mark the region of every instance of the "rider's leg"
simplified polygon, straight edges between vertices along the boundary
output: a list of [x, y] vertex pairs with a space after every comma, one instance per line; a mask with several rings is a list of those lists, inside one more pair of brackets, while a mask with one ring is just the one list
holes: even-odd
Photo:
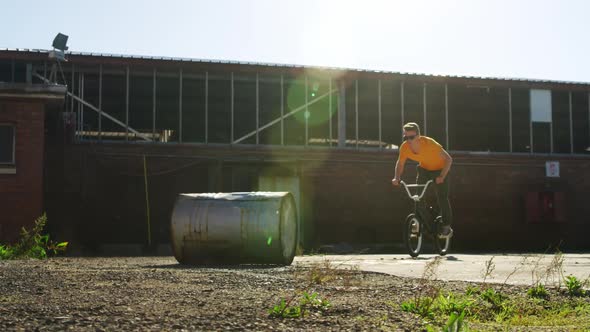
[[439, 207], [440, 209], [443, 222], [443, 225], [448, 226], [452, 225], [452, 211], [448, 195], [449, 191], [449, 179], [450, 178], [446, 177], [443, 183], [435, 186], [435, 190]]
[[[419, 166], [417, 166], [417, 172], [416, 183], [419, 184], [424, 184], [430, 180], [435, 181], [436, 177], [437, 176], [435, 172], [429, 171]], [[427, 208], [427, 201], [428, 200], [424, 199], [418, 203], [421, 207], [426, 208]]]
[[419, 166], [417, 166], [417, 174], [416, 183], [419, 184], [424, 184], [428, 181], [430, 180], [434, 180], [436, 178], [433, 178], [429, 171]]

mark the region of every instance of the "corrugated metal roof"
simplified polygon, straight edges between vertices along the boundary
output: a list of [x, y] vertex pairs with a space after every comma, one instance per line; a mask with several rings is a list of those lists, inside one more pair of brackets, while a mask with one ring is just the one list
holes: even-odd
[[[368, 73], [403, 75], [445, 78], [473, 79], [482, 80], [505, 81], [553, 84], [590, 85], [590, 82], [552, 80], [534, 79], [506, 77], [490, 77], [463, 75], [439, 75], [422, 73], [406, 72], [401, 72], [338, 67], [312, 66], [308, 66], [293, 64], [265, 63], [261, 62], [240, 61], [230, 60], [217, 60], [192, 58], [157, 56], [131, 55], [85, 52], [66, 52], [66, 55], [129, 59], [135, 59], [161, 61], [181, 62], [202, 63], [242, 65], [288, 68], [296, 68], [320, 70], [342, 71]], [[5, 48], [0, 50], [1, 51], [24, 52], [44, 54], [49, 52], [48, 50], [36, 49], [15, 49]]]

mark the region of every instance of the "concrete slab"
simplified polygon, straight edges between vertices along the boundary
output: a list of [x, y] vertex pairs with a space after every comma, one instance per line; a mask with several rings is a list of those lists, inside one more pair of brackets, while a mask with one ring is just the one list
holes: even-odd
[[[561, 257], [554, 255], [532, 254], [454, 254], [443, 257], [437, 271], [437, 279], [478, 282], [483, 282], [486, 268], [486, 262], [492, 262], [494, 268], [491, 274], [486, 278], [486, 282], [495, 283], [503, 283], [519, 285], [532, 285], [536, 280], [540, 280], [546, 285], [557, 285], [562, 279], [558, 277], [559, 271], [551, 271], [552, 262]], [[421, 278], [425, 265], [434, 260], [439, 255], [421, 255], [417, 259], [413, 259], [407, 255], [316, 255], [295, 257], [294, 265], [307, 266], [323, 262], [327, 259], [334, 266], [341, 268], [349, 268], [355, 266], [364, 271], [379, 272], [404, 277]], [[562, 259], [561, 270], [564, 276], [573, 275], [582, 280], [590, 278], [590, 254], [563, 254]]]

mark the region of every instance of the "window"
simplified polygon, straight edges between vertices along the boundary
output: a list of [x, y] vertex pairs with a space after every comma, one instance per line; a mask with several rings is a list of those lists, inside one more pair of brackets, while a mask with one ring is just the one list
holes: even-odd
[[[553, 152], [554, 135], [553, 130], [553, 109], [552, 104], [557, 102], [560, 99], [552, 95], [552, 91], [548, 90], [530, 89], [530, 103], [532, 127], [532, 151], [538, 153], [548, 153]], [[560, 108], [554, 108], [557, 110]]]
[[531, 117], [533, 122], [544, 122], [548, 123], [552, 122], [552, 113], [551, 90], [546, 90], [530, 89], [531, 107]]
[[8, 124], [0, 124], [0, 165], [15, 165], [15, 126]]

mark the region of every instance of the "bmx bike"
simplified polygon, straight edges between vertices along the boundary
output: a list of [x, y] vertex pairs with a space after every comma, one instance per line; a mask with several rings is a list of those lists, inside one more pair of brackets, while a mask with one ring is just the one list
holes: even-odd
[[[417, 257], [420, 253], [422, 249], [423, 239], [425, 234], [433, 239], [435, 251], [442, 256], [447, 255], [451, 242], [451, 236], [444, 237], [440, 235], [440, 231], [443, 225], [442, 218], [435, 209], [426, 202], [424, 196], [428, 188], [433, 181], [430, 180], [424, 184], [407, 184], [401, 180], [400, 183], [405, 189], [409, 197], [414, 203], [414, 211], [407, 216], [404, 225], [404, 243], [408, 252], [411, 257]], [[420, 194], [412, 194], [410, 190], [411, 188], [417, 192], [421, 189]]]

